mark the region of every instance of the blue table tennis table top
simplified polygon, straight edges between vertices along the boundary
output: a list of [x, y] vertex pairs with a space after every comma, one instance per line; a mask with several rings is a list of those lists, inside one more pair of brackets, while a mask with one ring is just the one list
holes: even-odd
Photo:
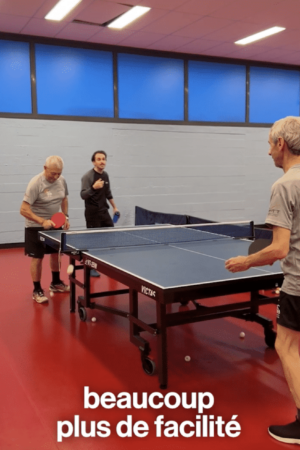
[[[151, 236], [145, 239], [144, 235], [139, 230], [126, 232], [126, 228], [121, 234], [114, 232], [103, 235], [103, 228], [99, 233], [87, 231], [68, 235], [68, 241], [67, 248], [61, 251], [80, 251], [85, 259], [90, 259], [101, 267], [101, 263], [134, 276], [143, 281], [164, 289], [176, 288], [197, 285], [201, 285], [238, 280], [249, 279], [271, 275], [282, 275], [280, 263], [276, 262], [271, 266], [264, 266], [250, 269], [244, 272], [232, 273], [226, 270], [224, 264], [225, 260], [238, 255], [247, 255], [249, 246], [252, 241], [227, 237], [221, 238], [198, 240], [192, 236], [189, 229], [183, 230], [187, 237], [186, 241], [177, 242], [175, 229], [169, 228], [168, 233], [168, 242], [156, 244], [152, 242]], [[61, 230], [40, 232], [40, 234], [49, 238], [57, 244], [61, 242]], [[157, 235], [155, 227], [151, 230]]]

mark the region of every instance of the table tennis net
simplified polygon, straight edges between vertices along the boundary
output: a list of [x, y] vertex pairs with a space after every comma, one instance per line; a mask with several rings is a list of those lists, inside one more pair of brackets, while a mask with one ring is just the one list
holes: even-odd
[[253, 238], [253, 228], [252, 223], [246, 222], [236, 224], [227, 224], [222, 223], [201, 225], [175, 226], [161, 226], [155, 227], [114, 229], [106, 230], [102, 229], [79, 232], [67, 232], [62, 234], [61, 251], [75, 250], [102, 249], [106, 248], [139, 246], [150, 245], [167, 245], [191, 242], [195, 242], [211, 240], [211, 241], [223, 239], [249, 239]]

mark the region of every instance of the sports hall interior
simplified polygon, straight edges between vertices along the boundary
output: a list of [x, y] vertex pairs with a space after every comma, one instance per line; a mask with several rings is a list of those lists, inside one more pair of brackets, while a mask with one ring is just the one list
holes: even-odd
[[[92, 168], [91, 155], [99, 148], [107, 152], [107, 167], [114, 199], [121, 213], [117, 227], [135, 227], [137, 207], [165, 214], [190, 216], [214, 222], [251, 221], [263, 227], [268, 208], [271, 186], [281, 175], [268, 154], [268, 133], [273, 122], [288, 115], [299, 116], [300, 60], [299, 1], [292, 0], [126, 0], [125, 4], [116, 0], [82, 0], [61, 22], [47, 21], [45, 17], [58, 0], [1, 0], [0, 5], [0, 203], [0, 255], [2, 303], [0, 321], [0, 450], [73, 450], [154, 448], [162, 449], [197, 448], [225, 450], [263, 448], [267, 450], [288, 447], [273, 440], [267, 433], [268, 425], [294, 418], [295, 410], [276, 351], [267, 345], [261, 325], [231, 316], [168, 328], [168, 389], [160, 389], [157, 374], [147, 375], [143, 369], [139, 349], [129, 341], [129, 321], [123, 317], [96, 310], [87, 310], [87, 320], [81, 320], [77, 311], [70, 313], [69, 294], [54, 294], [46, 305], [33, 303], [29, 258], [24, 255], [24, 219], [19, 213], [28, 181], [43, 170], [46, 157], [59, 154], [64, 160], [63, 174], [68, 185], [71, 231], [85, 229], [84, 204], [80, 196], [80, 181], [83, 174]], [[211, 436], [158, 435], [155, 422], [161, 414], [164, 422], [191, 423], [184, 430], [191, 431], [199, 418], [199, 410], [164, 405], [160, 408], [84, 408], [84, 387], [99, 395], [129, 393], [163, 394], [210, 393], [215, 403], [202, 414], [240, 423], [241, 432], [235, 437], [215, 434]], [[122, 30], [107, 27], [112, 20], [139, 4], [152, 9]], [[118, 424], [129, 416], [133, 422], [144, 421], [150, 428], [145, 436], [121, 436], [116, 431]], [[93, 422], [105, 421], [109, 424], [110, 436], [85, 436], [74, 433], [76, 421], [85, 422], [87, 435]], [[275, 26], [286, 28], [281, 33], [244, 46], [234, 44], [237, 40]], [[91, 280], [91, 289], [110, 292], [127, 287], [103, 274]], [[200, 300], [203, 305], [241, 302], [249, 298], [249, 292]], [[128, 294], [102, 297], [102, 305], [129, 310]], [[141, 294], [140, 315], [148, 321], [154, 321], [154, 299]], [[51, 279], [49, 256], [44, 256], [42, 286], [48, 295]], [[270, 303], [260, 307], [260, 314], [272, 320], [276, 331], [276, 305]], [[193, 305], [174, 303], [167, 306], [169, 312], [188, 311]], [[61, 278], [67, 283], [68, 255], [61, 255]], [[147, 334], [153, 360], [157, 359], [156, 336]], [[61, 443], [58, 439], [58, 428], [63, 421], [74, 425], [73, 433], [67, 437], [68, 424], [64, 424]], [[275, 285], [265, 293], [274, 298]]]

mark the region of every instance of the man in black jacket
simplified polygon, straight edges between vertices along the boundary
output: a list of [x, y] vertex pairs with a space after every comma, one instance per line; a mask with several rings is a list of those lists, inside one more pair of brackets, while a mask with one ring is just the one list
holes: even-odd
[[[98, 150], [93, 154], [91, 159], [95, 168], [88, 171], [81, 179], [81, 197], [85, 202], [85, 216], [87, 229], [88, 228], [113, 227], [114, 225], [110, 215], [108, 211], [109, 207], [107, 199], [112, 206], [114, 215], [119, 212], [116, 206], [111, 192], [109, 178], [107, 172], [105, 171], [107, 156], [106, 152], [102, 150]], [[94, 270], [90, 272], [92, 276], [99, 276], [98, 272]]]

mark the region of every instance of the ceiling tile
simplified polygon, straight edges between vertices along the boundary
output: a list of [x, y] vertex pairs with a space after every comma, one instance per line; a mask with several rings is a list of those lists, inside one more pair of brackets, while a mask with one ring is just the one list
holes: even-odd
[[160, 39], [163, 35], [156, 34], [152, 33], [148, 33], [141, 31], [140, 31], [133, 33], [131, 36], [127, 37], [119, 43], [123, 46], [135, 47], [139, 48], [142, 47], [147, 47]]
[[188, 26], [182, 28], [174, 33], [176, 35], [188, 37], [200, 38], [202, 36], [206, 35], [215, 31], [219, 29], [230, 25], [234, 22], [228, 20], [209, 17], [207, 16], [193, 23]]
[[[299, 51], [300, 51], [300, 41], [298, 38], [298, 40], [291, 44], [290, 44], [287, 46], [288, 50]], [[279, 47], [285, 49], [285, 47], [280, 45], [279, 46]]]
[[261, 31], [260, 26], [256, 24], [238, 21], [232, 23], [228, 26], [223, 27], [213, 32], [206, 35], [206, 38], [219, 41], [234, 42], [238, 40], [258, 32]]
[[284, 35], [285, 31], [282, 32], [275, 35], [264, 38], [253, 43], [248, 45], [250, 45], [271, 47], [281, 47], [281, 44], [279, 43], [282, 43], [282, 47], [284, 48]]
[[56, 35], [56, 38], [62, 39], [79, 40], [77, 41], [83, 40], [83, 41], [87, 40], [98, 32], [98, 27], [94, 26], [86, 25], [81, 24], [69, 23]]
[[234, 0], [234, 1], [218, 9], [210, 14], [213, 17], [228, 19], [233, 20], [240, 20], [245, 19], [252, 15], [254, 10], [255, 10], [259, 15], [260, 11], [264, 11], [269, 10], [278, 4], [281, 0], [245, 0]]
[[154, 8], [149, 11], [145, 14], [125, 27], [126, 29], [131, 30], [140, 30], [145, 28], [152, 23], [157, 20], [168, 14], [168, 10], [156, 9]]
[[[64, 21], [69, 22], [71, 22], [76, 16], [93, 2], [93, 0], [82, 0], [64, 19]], [[55, 5], [57, 2], [57, 0], [44, 0], [44, 1], [41, 7], [34, 15], [34, 17], [43, 19], [51, 10]], [[25, 3], [28, 0], [24, 0]]]
[[115, 30], [107, 28], [101, 28], [97, 33], [90, 38], [89, 37], [88, 42], [103, 44], [108, 45], [119, 45], [119, 43], [127, 37], [133, 34], [135, 32], [122, 29], [124, 30]]
[[176, 12], [169, 12], [161, 18], [157, 20], [143, 29], [143, 31], [165, 34], [169, 34], [174, 32], [196, 21], [198, 17], [194, 15], [190, 14], [184, 14]]
[[176, 11], [194, 14], [198, 14], [203, 16], [208, 15], [221, 8], [225, 7], [236, 0], [189, 0], [182, 5], [176, 9]]
[[168, 10], [173, 10], [186, 2], [186, 0], [141, 0], [138, 4], [141, 6], [145, 6], [153, 8], [165, 9]]
[[[141, 1], [139, 0], [126, 0], [126, 5], [137, 6], [135, 5], [140, 5], [141, 3]], [[104, 0], [107, 2], [113, 3], [117, 3], [122, 4], [122, 0]]]
[[0, 14], [0, 28], [1, 32], [14, 33], [20, 33], [29, 20], [27, 17], [21, 16], [13, 16], [4, 14]]
[[0, 3], [0, 14], [8, 14], [20, 16], [31, 17], [43, 4], [45, 0], [11, 0], [5, 1], [1, 0]]
[[299, 38], [299, 32], [294, 30], [288, 31], [290, 30], [284, 30], [284, 31], [272, 36], [270, 36], [262, 40], [255, 43], [253, 44], [256, 45], [264, 45], [264, 44], [269, 47], [280, 47], [282, 48], [289, 47], [289, 50], [292, 44], [296, 44], [300, 43]]
[[170, 35], [165, 37], [164, 37], [150, 46], [148, 46], [149, 49], [153, 49], [165, 51], [178, 51], [177, 49], [182, 46], [194, 40], [191, 38], [187, 38], [179, 36]]
[[231, 54], [230, 52], [230, 57], [235, 58], [244, 59], [246, 60], [260, 54], [265, 52], [268, 51], [268, 47], [260, 47], [252, 45], [250, 46], [241, 46], [235, 45], [235, 49]]
[[296, 52], [288, 55], [283, 55], [280, 57], [280, 61], [277, 61], [285, 64], [300, 65], [300, 52]]
[[48, 37], [55, 37], [57, 33], [61, 31], [66, 25], [66, 23], [64, 22], [57, 22], [40, 19], [32, 18], [26, 25], [22, 30], [22, 34], [34, 35]]
[[283, 51], [279, 51], [276, 49], [272, 50], [274, 51], [269, 51], [261, 53], [262, 54], [257, 55], [256, 60], [259, 61], [266, 61], [278, 63], [282, 63], [287, 64], [288, 62], [290, 65], [295, 58], [295, 55], [299, 63], [299, 52], [289, 52], [287, 53]]
[[278, 59], [282, 58], [284, 54], [291, 54], [296, 52], [291, 51], [287, 52], [281, 49], [276, 48], [274, 49], [266, 49], [268, 50], [260, 54], [262, 56], [266, 56], [271, 59], [278, 58]]
[[204, 55], [215, 56], [224, 57], [228, 57], [230, 53], [232, 53], [234, 50], [235, 49], [234, 44], [228, 43], [221, 43], [221, 44], [208, 49], [209, 50], [205, 50], [201, 53]]
[[183, 45], [178, 48], [177, 51], [179, 51], [183, 53], [193, 53], [199, 54], [218, 45], [218, 42], [204, 39], [196, 39], [189, 43]]
[[80, 20], [90, 22], [101, 24], [113, 19], [118, 16], [128, 11], [130, 7], [123, 5], [115, 3], [111, 3], [104, 1], [99, 0], [95, 0], [82, 11], [77, 14], [75, 18], [76, 20]]
[[292, 6], [286, 2], [289, 0], [284, 0], [284, 2], [281, 1], [275, 5], [271, 8], [267, 8], [259, 11], [256, 9], [247, 17], [247, 21], [260, 24], [264, 27], [269, 28], [267, 27], [275, 23], [280, 27], [282, 19], [286, 19], [288, 17], [293, 17], [297, 16], [300, 12], [300, 6], [298, 1], [292, 0]]

